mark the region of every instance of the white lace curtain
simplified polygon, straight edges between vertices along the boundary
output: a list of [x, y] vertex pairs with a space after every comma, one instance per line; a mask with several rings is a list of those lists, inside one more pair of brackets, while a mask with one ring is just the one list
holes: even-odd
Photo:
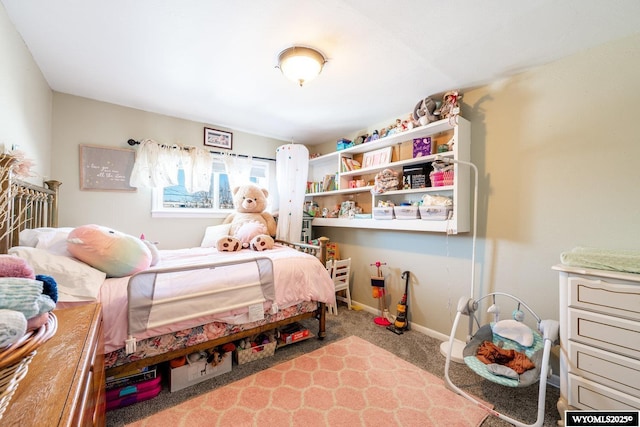
[[226, 153], [221, 156], [225, 166], [225, 170], [228, 176], [230, 189], [232, 190], [236, 187], [250, 183], [253, 159], [252, 156], [242, 157]]
[[178, 184], [178, 169], [183, 169], [185, 178], [185, 188], [190, 193], [210, 190], [212, 169], [219, 170], [219, 166], [212, 168], [212, 163], [216, 160], [223, 163], [229, 180], [230, 189], [249, 183], [252, 169], [252, 156], [239, 156], [227, 153], [223, 154], [214, 154], [205, 149], [189, 146], [160, 144], [150, 139], [146, 139], [140, 142], [129, 185], [136, 187], [161, 188]]
[[178, 172], [182, 167], [185, 177], [185, 187], [188, 192], [209, 191], [211, 181], [213, 154], [204, 149], [189, 146], [160, 144], [150, 139], [145, 139], [140, 143], [129, 184], [134, 187], [160, 188], [168, 186], [178, 185]]

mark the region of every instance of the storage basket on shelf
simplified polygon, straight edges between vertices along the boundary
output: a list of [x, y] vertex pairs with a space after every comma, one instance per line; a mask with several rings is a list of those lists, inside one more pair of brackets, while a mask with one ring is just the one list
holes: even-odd
[[454, 179], [454, 170], [448, 170], [446, 171], [434, 171], [430, 173], [430, 178], [432, 187], [446, 186], [453, 185]]
[[8, 347], [0, 351], [0, 421], [8, 406], [12, 397], [20, 382], [26, 375], [28, 371], [28, 365], [36, 354], [39, 346], [49, 340], [55, 333], [57, 329], [57, 317], [50, 311], [47, 322], [39, 328], [24, 335], [19, 341]]
[[454, 179], [454, 172], [455, 171], [452, 170], [448, 171], [444, 171], [442, 177], [442, 183], [444, 186], [453, 185]]

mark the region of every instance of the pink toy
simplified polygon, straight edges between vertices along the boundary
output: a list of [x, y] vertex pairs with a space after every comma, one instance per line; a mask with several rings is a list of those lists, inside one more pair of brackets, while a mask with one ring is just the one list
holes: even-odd
[[77, 259], [107, 274], [108, 277], [125, 277], [150, 267], [152, 260], [152, 255], [150, 250], [142, 240], [136, 237], [101, 226], [91, 224], [75, 228], [70, 232], [67, 242], [68, 251]]
[[381, 326], [387, 326], [391, 324], [388, 318], [389, 316], [388, 310], [386, 304], [385, 279], [381, 271], [381, 266], [386, 265], [386, 264], [379, 261], [369, 265], [371, 266], [375, 266], [377, 270], [377, 275], [371, 277], [372, 295], [374, 298], [378, 299], [381, 316], [375, 318], [373, 322]]

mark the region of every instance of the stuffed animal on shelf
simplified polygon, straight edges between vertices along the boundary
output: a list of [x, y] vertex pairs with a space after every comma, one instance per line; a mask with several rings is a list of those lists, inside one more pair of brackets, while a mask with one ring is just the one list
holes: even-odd
[[419, 101], [416, 105], [413, 112], [413, 118], [419, 125], [423, 126], [429, 123], [439, 120], [438, 113], [436, 110], [437, 105], [435, 101], [429, 97], [427, 97]]
[[268, 191], [253, 184], [248, 184], [232, 189], [235, 211], [224, 220], [222, 224], [231, 224], [229, 235], [219, 239], [216, 244], [217, 251], [232, 252], [247, 248], [259, 251], [263, 251], [273, 248], [276, 231], [276, 223], [274, 217], [269, 213], [264, 211], [267, 205]]
[[455, 116], [459, 113], [459, 102], [462, 98], [462, 94], [457, 91], [449, 91], [444, 94], [442, 102], [437, 112], [439, 118], [443, 119]]
[[399, 189], [398, 188], [400, 181], [399, 182], [398, 172], [391, 169], [384, 169], [384, 170], [375, 175], [374, 187], [370, 190], [372, 194], [379, 194], [383, 193], [387, 191]]

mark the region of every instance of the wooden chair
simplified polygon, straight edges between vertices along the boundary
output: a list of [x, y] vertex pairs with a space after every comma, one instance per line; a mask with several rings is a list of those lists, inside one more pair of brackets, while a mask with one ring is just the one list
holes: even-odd
[[329, 310], [336, 315], [338, 314], [337, 309], [337, 300], [347, 303], [348, 309], [351, 309], [351, 299], [349, 286], [350, 282], [350, 270], [351, 258], [342, 260], [329, 260], [326, 265], [334, 284], [336, 293], [340, 291], [345, 291], [345, 296], [336, 295], [336, 305], [329, 306]]

